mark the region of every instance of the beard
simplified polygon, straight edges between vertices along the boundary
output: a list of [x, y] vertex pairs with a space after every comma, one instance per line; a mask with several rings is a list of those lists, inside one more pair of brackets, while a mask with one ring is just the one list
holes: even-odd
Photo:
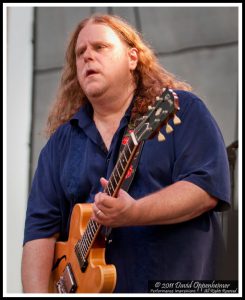
[[96, 87], [92, 88], [84, 89], [84, 92], [86, 96], [88, 99], [93, 98], [98, 98], [102, 96], [105, 92], [106, 89], [102, 87]]
[[86, 82], [86, 78], [84, 82], [80, 82], [80, 85], [84, 93], [88, 99], [92, 99], [99, 98], [106, 92], [108, 88], [106, 84], [100, 79], [94, 78], [89, 78], [87, 84]]

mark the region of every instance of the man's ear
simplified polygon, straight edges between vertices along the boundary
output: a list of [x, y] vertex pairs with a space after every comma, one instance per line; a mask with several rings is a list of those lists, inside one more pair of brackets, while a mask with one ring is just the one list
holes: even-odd
[[129, 64], [130, 70], [135, 70], [136, 66], [137, 68], [138, 60], [138, 50], [135, 48], [130, 48], [128, 51], [129, 60]]

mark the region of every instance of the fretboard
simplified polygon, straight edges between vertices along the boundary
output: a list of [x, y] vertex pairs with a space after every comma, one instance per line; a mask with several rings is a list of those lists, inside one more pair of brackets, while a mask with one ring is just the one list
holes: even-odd
[[108, 184], [104, 192], [111, 196], [116, 197], [119, 190], [122, 184], [128, 169], [136, 153], [137, 147], [139, 146], [134, 144], [132, 138], [130, 137], [127, 143], [124, 147], [119, 157], [110, 177], [108, 181]]
[[[116, 164], [108, 181], [107, 187], [105, 188], [104, 192], [113, 197], [116, 197], [119, 190], [123, 182], [132, 161], [137, 151], [139, 145], [135, 145], [131, 136], [130, 136], [126, 145], [125, 144], [121, 152]], [[94, 220], [90, 219], [88, 223], [84, 233], [82, 237], [75, 246], [75, 251], [79, 262], [81, 267], [85, 264], [91, 248], [96, 237], [99, 232], [101, 225]]]

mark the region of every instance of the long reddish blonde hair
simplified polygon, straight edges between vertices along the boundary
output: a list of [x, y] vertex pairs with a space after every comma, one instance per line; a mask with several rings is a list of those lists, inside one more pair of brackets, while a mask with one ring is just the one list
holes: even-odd
[[144, 41], [139, 33], [130, 25], [124, 20], [117, 16], [105, 15], [93, 15], [79, 23], [72, 35], [66, 53], [66, 63], [64, 67], [56, 99], [48, 117], [47, 126], [45, 131], [47, 136], [51, 136], [59, 126], [69, 120], [88, 99], [87, 99], [80, 86], [77, 78], [75, 50], [77, 39], [80, 32], [88, 22], [104, 24], [112, 28], [118, 35], [128, 46], [137, 48], [138, 52], [138, 64], [133, 74], [137, 88], [135, 92], [135, 104], [133, 110], [133, 114], [143, 114], [148, 106], [153, 103], [156, 96], [160, 95], [163, 87], [167, 87], [175, 89], [191, 90], [191, 86], [185, 82], [177, 80], [175, 76], [164, 69], [160, 64], [150, 46]]

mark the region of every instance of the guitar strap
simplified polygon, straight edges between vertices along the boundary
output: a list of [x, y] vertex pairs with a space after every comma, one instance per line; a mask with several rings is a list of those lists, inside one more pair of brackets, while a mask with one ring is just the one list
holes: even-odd
[[[138, 165], [140, 157], [144, 143], [144, 141], [142, 141], [139, 145], [139, 146], [135, 155], [128, 170], [124, 180], [120, 188], [127, 192], [129, 189], [135, 175]], [[130, 137], [131, 132], [133, 132], [134, 128], [138, 126], [130, 118], [130, 121], [127, 127], [124, 132], [124, 136], [123, 136], [119, 152], [119, 157], [128, 141]], [[110, 243], [112, 240], [110, 236], [112, 228], [110, 227], [106, 227], [105, 230], [105, 235], [106, 241]]]

